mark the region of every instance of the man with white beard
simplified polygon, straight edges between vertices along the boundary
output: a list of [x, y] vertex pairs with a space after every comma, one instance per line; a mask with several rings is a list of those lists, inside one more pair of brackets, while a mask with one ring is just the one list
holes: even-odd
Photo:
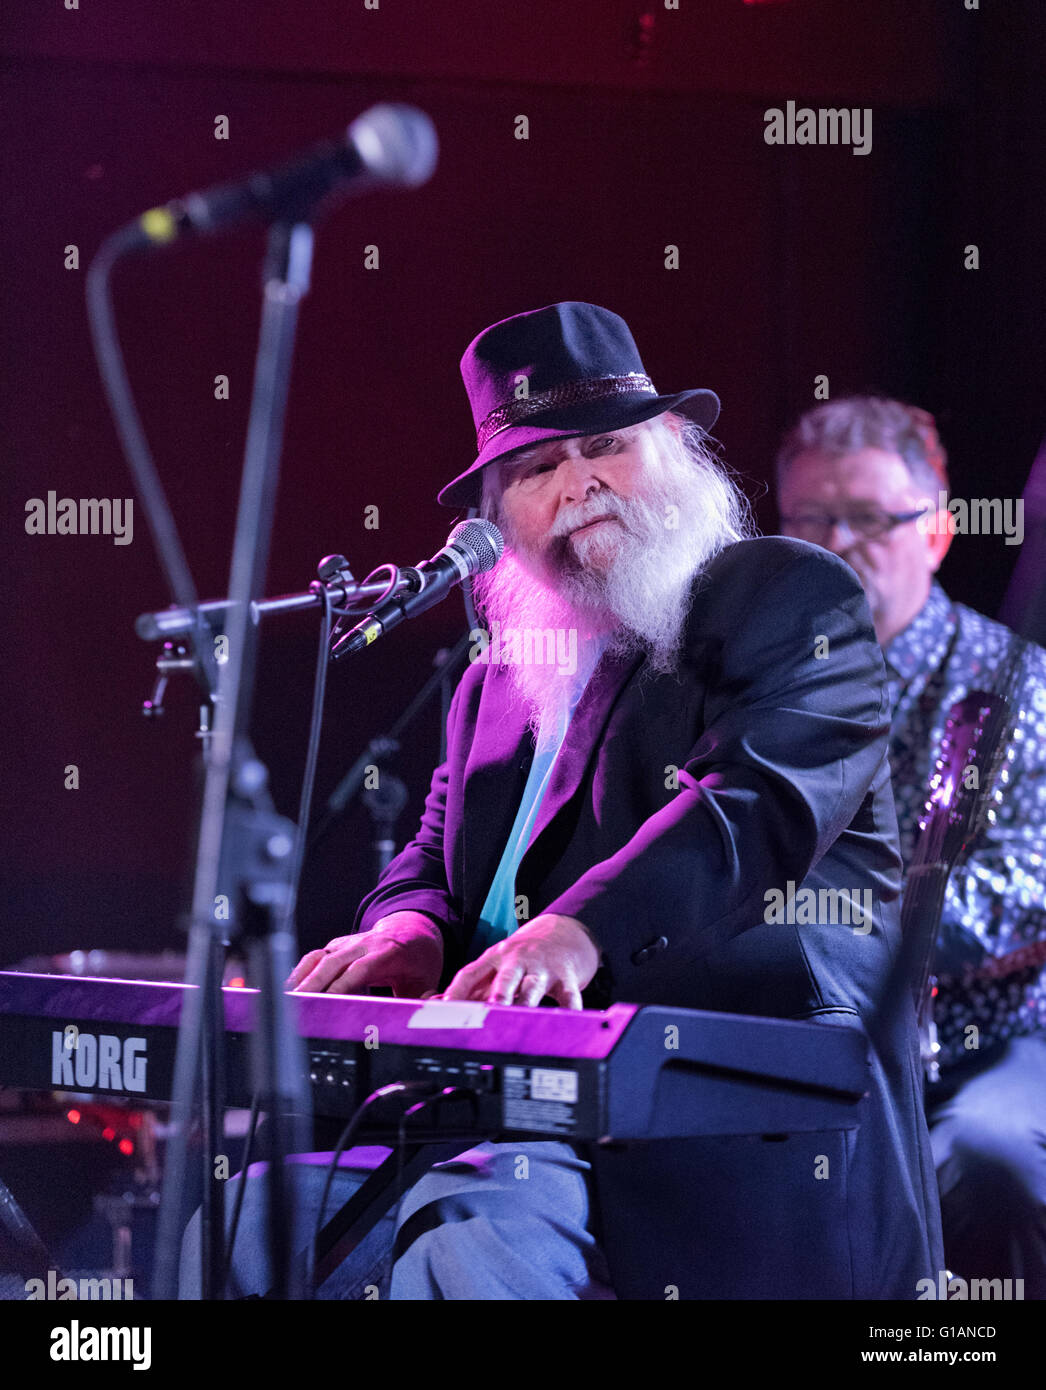
[[[521, 629], [576, 628], [583, 657], [568, 677], [551, 664], [470, 663], [450, 705], [446, 761], [435, 771], [419, 830], [358, 907], [352, 933], [304, 956], [289, 980], [296, 990], [359, 994], [383, 986], [402, 996], [577, 1009], [622, 1002], [806, 1020], [861, 1032], [877, 1001], [897, 945], [900, 862], [885, 752], [888, 729], [882, 660], [860, 583], [843, 562], [802, 541], [752, 537], [744, 500], [705, 442], [719, 405], [709, 390], [659, 395], [646, 373], [626, 323], [599, 306], [569, 301], [504, 320], [477, 336], [461, 362], [477, 432], [477, 459], [439, 494], [445, 505], [479, 507], [505, 531], [506, 557], [476, 588], [483, 618]], [[917, 1041], [910, 1009], [871, 1055], [857, 1131], [703, 1137], [617, 1149], [552, 1141], [484, 1143], [430, 1170], [403, 1198], [387, 1286], [375, 1242], [346, 1262], [325, 1296], [362, 1297], [369, 1282], [398, 1299], [908, 1298], [941, 1267], [939, 1214], [924, 1122], [917, 1101]], [[766, 902], [797, 887], [871, 896], [871, 920], [861, 926], [774, 916]], [[241, 1288], [266, 1280], [255, 1251], [236, 1257]], [[311, 1201], [319, 1169], [297, 1174]]]

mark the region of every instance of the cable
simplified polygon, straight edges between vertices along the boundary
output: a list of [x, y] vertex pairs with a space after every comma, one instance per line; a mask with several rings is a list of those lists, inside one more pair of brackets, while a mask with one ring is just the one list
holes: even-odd
[[287, 904], [282, 927], [288, 932], [292, 929], [297, 902], [298, 891], [307, 845], [306, 828], [308, 824], [315, 781], [321, 733], [327, 673], [330, 657], [329, 648], [332, 612], [332, 602], [329, 592], [321, 582], [315, 580], [310, 587], [319, 597], [323, 606], [308, 742], [299, 803], [299, 810]]
[[[367, 1109], [378, 1100], [397, 1094], [407, 1095], [427, 1089], [428, 1083], [418, 1082], [391, 1083], [379, 1089], [365, 1099], [350, 1118], [339, 1138], [330, 1162], [316, 1219], [311, 1250], [313, 1254], [321, 1232], [330, 1190], [340, 1157], [359, 1126]], [[477, 1128], [479, 1097], [473, 1088], [448, 1085], [438, 1093], [426, 1095], [402, 1114], [398, 1123], [396, 1146], [397, 1155], [396, 1202], [393, 1225], [394, 1233], [398, 1228], [404, 1192], [404, 1151], [407, 1141], [406, 1127], [409, 1120], [431, 1106], [438, 1106], [447, 1100], [467, 1096], [473, 1103], [473, 1129]], [[309, 1292], [312, 1298], [315, 1293], [310, 1269]]]
[[[193, 614], [194, 675], [213, 701], [218, 689], [218, 673], [208, 629], [199, 609], [195, 584], [133, 398], [116, 327], [111, 290], [111, 273], [114, 265], [135, 238], [134, 228], [127, 228], [105, 239], [89, 267], [85, 288], [88, 321], [100, 375], [117, 430], [156, 547], [158, 558], [174, 601]], [[178, 1202], [185, 1188], [187, 1133], [199, 1088], [199, 1041], [194, 1031], [188, 1048], [180, 1043], [182, 1066], [176, 1062], [171, 1111], [172, 1131], [167, 1150], [164, 1180], [165, 1199], [160, 1209], [156, 1285], [170, 1291], [176, 1282], [175, 1265], [179, 1220]], [[207, 977], [200, 950], [190, 939], [187, 973], [188, 980], [205, 981]], [[198, 995], [192, 995], [187, 1002], [185, 1017], [197, 1023], [202, 1009]]]
[[425, 1089], [426, 1083], [416, 1082], [390, 1083], [373, 1092], [358, 1106], [340, 1135], [328, 1169], [320, 1204], [317, 1212], [312, 1245], [314, 1249], [320, 1235], [330, 1190], [339, 1160], [349, 1140], [353, 1136], [369, 1107], [379, 1100], [395, 1094], [406, 1094]]
[[374, 581], [374, 577], [387, 568], [391, 574], [385, 590], [377, 599], [367, 600], [362, 606], [367, 610], [376, 608], [386, 601], [395, 591], [400, 581], [401, 576], [399, 567], [390, 562], [386, 562], [374, 568], [362, 582], [363, 586]]
[[447, 1100], [466, 1096], [472, 1101], [473, 1111], [473, 1129], [478, 1127], [478, 1096], [474, 1088], [451, 1085], [443, 1088], [439, 1093], [423, 1098], [402, 1115], [399, 1124], [397, 1136], [397, 1199], [393, 1222], [394, 1240], [399, 1228], [400, 1214], [404, 1195], [403, 1184], [404, 1165], [403, 1156], [406, 1140], [406, 1124], [409, 1119], [431, 1105], [438, 1106]]
[[221, 1288], [226, 1292], [232, 1265], [234, 1247], [247, 1181], [247, 1176], [259, 1118], [260, 1104], [259, 1094], [255, 1093], [252, 1099], [247, 1135], [241, 1166], [241, 1174], [226, 1242], [226, 1259]]
[[194, 644], [198, 675], [211, 696], [217, 691], [217, 672], [206, 623], [198, 609], [198, 599], [188, 562], [135, 405], [116, 328], [111, 289], [111, 271], [118, 258], [137, 240], [137, 230], [133, 226], [110, 236], [102, 243], [89, 268], [86, 280], [88, 319], [99, 370], [119, 437], [140, 498], [169, 589], [176, 604], [194, 613]]

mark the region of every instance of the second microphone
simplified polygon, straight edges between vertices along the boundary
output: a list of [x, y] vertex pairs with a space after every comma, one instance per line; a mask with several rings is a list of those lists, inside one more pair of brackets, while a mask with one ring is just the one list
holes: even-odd
[[493, 523], [482, 519], [473, 519], [458, 524], [450, 534], [445, 546], [431, 559], [415, 567], [401, 570], [401, 574], [412, 585], [409, 589], [385, 601], [339, 640], [331, 651], [332, 661], [362, 650], [403, 620], [423, 612], [444, 598], [455, 585], [476, 574], [491, 571], [503, 555], [504, 543], [501, 533]]

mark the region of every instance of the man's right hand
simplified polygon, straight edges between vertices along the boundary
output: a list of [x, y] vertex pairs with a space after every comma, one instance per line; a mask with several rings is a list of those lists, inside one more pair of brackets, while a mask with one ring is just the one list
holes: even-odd
[[325, 948], [308, 952], [297, 965], [286, 982], [286, 988], [303, 992], [326, 992], [334, 994], [361, 994], [371, 987], [390, 987], [397, 997], [421, 998], [438, 990], [443, 964], [442, 934], [432, 919], [414, 911], [399, 911], [382, 918], [369, 931], [333, 939]]

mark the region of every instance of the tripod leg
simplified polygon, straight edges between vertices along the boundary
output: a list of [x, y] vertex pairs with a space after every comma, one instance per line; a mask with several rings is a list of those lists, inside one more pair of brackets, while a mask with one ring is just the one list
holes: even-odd
[[59, 1280], [62, 1276], [49, 1252], [34, 1229], [11, 1191], [0, 1178], [0, 1224], [6, 1230], [23, 1260], [27, 1274], [31, 1277], [42, 1277], [46, 1285], [49, 1272], [53, 1271]]

